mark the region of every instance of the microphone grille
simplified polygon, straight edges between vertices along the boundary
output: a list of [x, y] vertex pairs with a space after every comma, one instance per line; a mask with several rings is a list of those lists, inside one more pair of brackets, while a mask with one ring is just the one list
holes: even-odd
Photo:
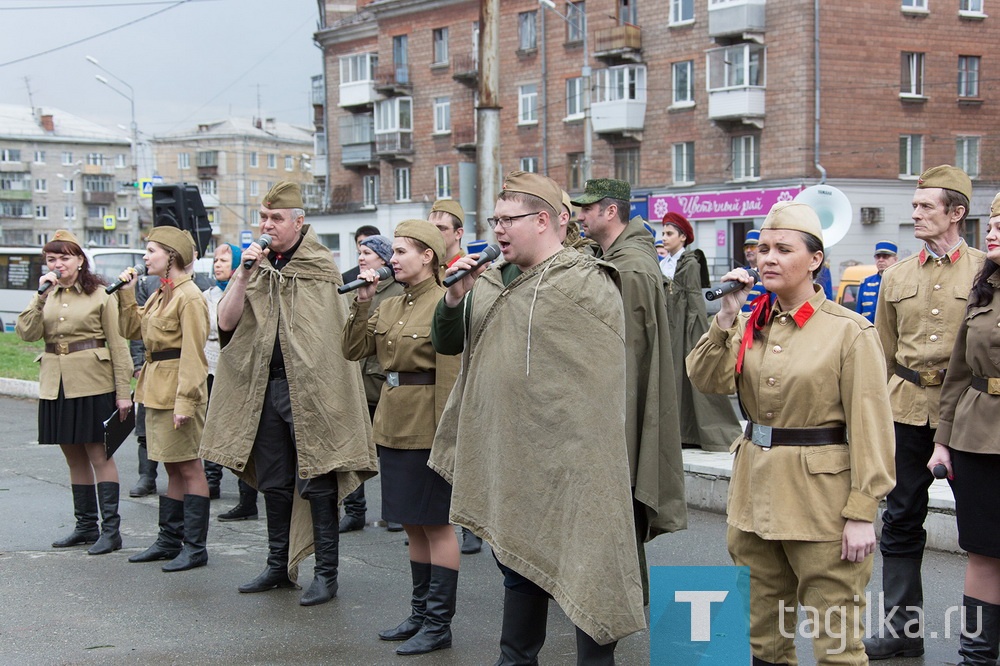
[[272, 237], [268, 234], [262, 234], [258, 240], [258, 244], [265, 249], [269, 246], [272, 241]]

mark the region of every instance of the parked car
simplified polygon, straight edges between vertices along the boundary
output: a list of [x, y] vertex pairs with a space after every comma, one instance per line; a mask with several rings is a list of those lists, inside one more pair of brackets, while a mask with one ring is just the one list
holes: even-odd
[[859, 299], [859, 293], [861, 282], [866, 278], [877, 273], [877, 269], [875, 265], [858, 265], [845, 268], [839, 284], [837, 288], [836, 302], [856, 312]]

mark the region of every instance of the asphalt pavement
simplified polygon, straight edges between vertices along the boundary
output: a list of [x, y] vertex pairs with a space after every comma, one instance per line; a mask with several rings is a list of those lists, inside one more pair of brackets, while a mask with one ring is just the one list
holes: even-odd
[[[397, 657], [394, 644], [377, 640], [377, 631], [397, 625], [408, 614], [409, 568], [402, 533], [390, 533], [374, 523], [380, 516], [378, 477], [367, 484], [369, 525], [362, 531], [341, 535], [339, 593], [331, 603], [309, 608], [298, 606], [300, 591], [286, 590], [244, 596], [235, 589], [262, 571], [267, 552], [262, 498], [259, 520], [219, 523], [214, 517], [236, 504], [236, 477], [225, 473], [222, 499], [212, 501], [212, 520], [208, 536], [209, 565], [188, 572], [162, 573], [159, 564], [129, 564], [126, 557], [147, 547], [156, 538], [157, 498], [129, 499], [126, 491], [136, 479], [136, 444], [130, 437], [116, 455], [122, 482], [121, 514], [124, 549], [107, 556], [88, 556], [85, 547], [55, 550], [49, 544], [72, 529], [73, 519], [67, 468], [58, 449], [36, 444], [36, 401], [0, 398], [0, 593], [0, 664], [311, 664], [363, 666], [420, 664], [489, 665], [497, 660], [503, 595], [500, 575], [487, 546], [481, 554], [463, 556], [452, 648], [417, 657]], [[924, 658], [883, 661], [888, 666], [919, 666], [957, 663], [957, 637], [944, 638], [945, 607], [960, 604], [965, 560], [961, 555], [928, 552], [924, 565], [928, 628], [940, 637], [928, 639]], [[660, 537], [646, 547], [649, 565], [727, 565], [724, 516], [692, 510], [687, 531]], [[574, 628], [554, 602], [550, 604], [547, 641], [539, 657], [541, 664], [557, 666], [575, 664]], [[648, 664], [648, 633], [637, 633], [620, 642], [616, 653], [618, 665]], [[800, 664], [814, 664], [808, 640], [798, 639]], [[300, 582], [309, 585], [312, 557], [301, 568]], [[880, 583], [878, 557], [871, 592], [877, 599]], [[160, 492], [167, 482], [161, 469]]]

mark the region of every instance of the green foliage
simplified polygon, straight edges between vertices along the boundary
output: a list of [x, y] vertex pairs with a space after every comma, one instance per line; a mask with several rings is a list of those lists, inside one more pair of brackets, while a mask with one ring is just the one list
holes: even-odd
[[0, 377], [38, 381], [39, 367], [35, 360], [44, 348], [44, 341], [38, 341], [29, 343], [22, 340], [14, 333], [0, 333]]

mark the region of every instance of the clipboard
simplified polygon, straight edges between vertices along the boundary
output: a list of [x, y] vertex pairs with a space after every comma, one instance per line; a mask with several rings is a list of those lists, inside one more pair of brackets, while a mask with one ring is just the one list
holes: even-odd
[[115, 452], [132, 432], [135, 426], [135, 404], [134, 401], [124, 421], [119, 419], [119, 413], [116, 408], [109, 417], [103, 421], [104, 429], [104, 439], [106, 459], [110, 460]]

